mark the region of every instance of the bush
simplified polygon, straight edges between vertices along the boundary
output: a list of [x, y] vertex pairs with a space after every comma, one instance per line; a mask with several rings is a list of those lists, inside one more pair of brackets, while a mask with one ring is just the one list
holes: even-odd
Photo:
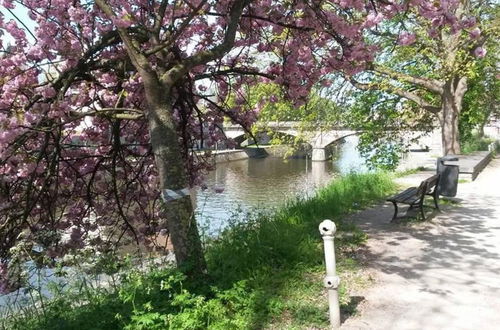
[[476, 151], [484, 151], [488, 150], [488, 146], [492, 143], [494, 142], [494, 140], [489, 138], [482, 137], [478, 135], [473, 135], [470, 139], [466, 140], [461, 146], [462, 151], [461, 149], [462, 154], [469, 154]]

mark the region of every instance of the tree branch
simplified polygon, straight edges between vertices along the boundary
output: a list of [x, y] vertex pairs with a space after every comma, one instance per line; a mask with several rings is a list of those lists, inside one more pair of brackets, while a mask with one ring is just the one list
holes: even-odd
[[200, 74], [195, 76], [194, 79], [197, 80], [208, 78], [221, 75], [235, 74], [248, 75], [252, 75], [261, 76], [267, 78], [273, 81], [275, 77], [272, 75], [264, 73], [257, 71], [248, 70], [243, 68], [231, 68], [233, 69], [221, 70]]
[[[104, 108], [91, 111], [87, 111], [82, 113], [74, 112], [70, 113], [75, 116], [71, 119], [76, 120], [89, 116], [102, 116], [111, 118], [122, 119], [135, 120], [140, 119], [144, 117], [144, 112], [138, 109], [128, 108]], [[131, 112], [135, 114], [125, 113], [122, 112]]]
[[439, 94], [443, 94], [443, 87], [444, 83], [434, 79], [428, 78], [420, 78], [416, 77], [389, 69], [389, 68], [376, 65], [372, 69], [374, 73], [385, 75], [393, 79], [413, 84], [428, 89], [428, 90]]
[[[151, 49], [145, 52], [146, 56], [150, 56], [170, 46], [175, 42], [180, 35], [189, 24], [196, 15], [202, 8], [206, 4], [207, 0], [203, 0], [197, 7], [192, 10], [192, 11], [176, 30], [176, 33], [168, 37], [166, 41], [162, 43], [157, 45]], [[159, 28], [161, 27], [161, 23], [157, 32], [159, 35]]]
[[[223, 41], [222, 43], [208, 50], [201, 51], [187, 58], [179, 64], [175, 66], [168, 71], [161, 77], [161, 81], [167, 83], [167, 85], [172, 85], [181, 77], [192, 68], [198, 65], [207, 63], [221, 57], [232, 49], [236, 36], [237, 28], [244, 9], [250, 2], [250, 0], [236, 0], [233, 5], [230, 11], [229, 18]], [[103, 0], [95, 0], [99, 2]]]
[[386, 92], [397, 95], [412, 101], [424, 109], [432, 113], [437, 114], [441, 109], [441, 107], [435, 106], [427, 102], [419, 96], [413, 93], [397, 88], [393, 86], [384, 86], [380, 84], [366, 84], [358, 82], [354, 78], [350, 77], [349, 80], [353, 86], [359, 89], [366, 90], [377, 90]]
[[457, 98], [459, 98], [461, 101], [468, 88], [467, 83], [467, 79], [466, 77], [462, 77], [458, 80], [456, 88]]
[[[126, 28], [117, 26], [117, 31], [125, 46], [125, 48], [132, 62], [139, 72], [140, 71], [142, 74], [146, 74], [150, 75], [154, 73], [149, 64], [149, 62], [144, 54], [142, 54], [135, 44], [133, 39], [129, 35]], [[94, 0], [97, 5], [109, 19], [117, 18], [111, 6], [104, 0]]]

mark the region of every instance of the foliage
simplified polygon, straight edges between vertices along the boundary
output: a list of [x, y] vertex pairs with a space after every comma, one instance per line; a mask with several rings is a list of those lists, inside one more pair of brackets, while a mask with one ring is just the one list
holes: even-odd
[[337, 106], [332, 101], [320, 95], [318, 90], [312, 90], [303, 105], [295, 106], [285, 94], [282, 87], [274, 83], [261, 83], [248, 89], [247, 94], [249, 98], [249, 106], [252, 108], [256, 107], [258, 103], [262, 104], [258, 115], [259, 120], [268, 121], [302, 121], [328, 122], [330, 123], [335, 122], [336, 116], [338, 112], [335, 108]]
[[[272, 214], [259, 214], [226, 230], [209, 244], [206, 252], [210, 276], [190, 279], [175, 269], [151, 269], [147, 272], [129, 271], [116, 292], [92, 291], [86, 295], [73, 297], [65, 295], [42, 308], [35, 310], [37, 314], [3, 320], [7, 329], [199, 329], [258, 329], [266, 327], [286, 328], [327, 327], [327, 305], [321, 294], [322, 287], [323, 262], [322, 245], [317, 226], [319, 222], [326, 218], [334, 219], [340, 232], [336, 242], [338, 258], [338, 268], [340, 273], [357, 271], [356, 261], [352, 257], [352, 251], [366, 240], [366, 235], [352, 224], [342, 220], [346, 213], [362, 208], [392, 192], [395, 187], [390, 177], [384, 174], [349, 174], [317, 192], [315, 197], [305, 200], [298, 200]], [[342, 282], [342, 308], [351, 309], [346, 287], [353, 284]]]
[[476, 135], [473, 135], [468, 139], [466, 141], [462, 146], [462, 150], [461, 150], [463, 154], [469, 154], [476, 151], [487, 151], [490, 144], [494, 142], [494, 140], [475, 134]]
[[[500, 80], [498, 76], [498, 66], [500, 49], [497, 41], [499, 36], [499, 32], [491, 28], [489, 33], [493, 34], [486, 44], [488, 51], [484, 57], [477, 61], [471, 68], [472, 73], [469, 82], [468, 92], [465, 95], [463, 109], [460, 115], [459, 127], [460, 131], [460, 139], [465, 143], [469, 143], [476, 138], [474, 136], [474, 130], [481, 134], [485, 124], [491, 119], [500, 118], [500, 109], [498, 100], [500, 100]], [[496, 18], [491, 24], [500, 23], [500, 7], [498, 7], [494, 13]]]
[[367, 161], [368, 167], [389, 170], [394, 170], [397, 166], [402, 155], [413, 140], [417, 139], [418, 135], [410, 139], [407, 135], [417, 132], [424, 134], [433, 129], [432, 120], [430, 114], [415, 107], [408, 103], [401, 103], [401, 98], [381, 91], [370, 91], [366, 92], [352, 91], [348, 97], [345, 108], [349, 109], [343, 114], [343, 121], [350, 127], [361, 132], [358, 147], [361, 154]]
[[[340, 111], [336, 103], [331, 100], [327, 97], [320, 95], [320, 90], [316, 89], [312, 90], [302, 105], [295, 105], [286, 94], [282, 86], [270, 82], [247, 87], [245, 92], [246, 102], [245, 106], [249, 109], [259, 109], [257, 116], [258, 122], [252, 126], [251, 134], [259, 140], [259, 135], [265, 133], [270, 140], [270, 144], [288, 144], [299, 146], [303, 141], [300, 135], [296, 137], [288, 136], [267, 127], [267, 122], [273, 122], [277, 123], [291, 121], [300, 124], [296, 127], [299, 132], [304, 133], [309, 130], [317, 130], [321, 128], [327, 128], [340, 124]], [[236, 104], [237, 94], [231, 94], [228, 104]]]

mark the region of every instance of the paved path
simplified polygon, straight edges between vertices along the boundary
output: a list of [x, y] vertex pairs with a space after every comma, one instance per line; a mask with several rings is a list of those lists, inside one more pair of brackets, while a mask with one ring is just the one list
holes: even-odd
[[[365, 299], [360, 303], [358, 315], [347, 319], [341, 329], [416, 329], [420, 330], [435, 329], [500, 329], [500, 159], [496, 158], [473, 183], [459, 184], [458, 198], [463, 200], [458, 206], [449, 206], [443, 213], [435, 215], [429, 222], [407, 225], [389, 223], [393, 210], [391, 203], [356, 214], [352, 219], [368, 232], [369, 236], [365, 257], [375, 277], [375, 284], [364, 292], [358, 294]], [[423, 175], [415, 175], [405, 179], [418, 184]]]

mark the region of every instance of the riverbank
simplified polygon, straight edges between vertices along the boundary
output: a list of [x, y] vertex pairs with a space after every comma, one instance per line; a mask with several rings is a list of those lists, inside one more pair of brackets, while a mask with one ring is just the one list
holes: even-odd
[[10, 318], [7, 329], [165, 329], [226, 329], [327, 327], [327, 309], [322, 280], [324, 273], [322, 246], [317, 226], [326, 217], [335, 220], [339, 229], [338, 249], [339, 261], [339, 270], [344, 280], [341, 287], [343, 313], [351, 312], [355, 304], [348, 293], [365, 281], [352, 252], [367, 238], [356, 226], [342, 221], [346, 214], [363, 208], [387, 196], [394, 188], [391, 178], [384, 174], [350, 174], [319, 190], [312, 199], [294, 201], [271, 214], [251, 214], [245, 223], [234, 224], [215, 239], [208, 241], [206, 253], [209, 275], [197, 281], [189, 281], [178, 271], [171, 269], [153, 269], [146, 273], [130, 270], [118, 286], [104, 290], [89, 289], [72, 294], [66, 293], [36, 309], [31, 309], [27, 318]]
[[277, 157], [282, 158], [306, 158], [310, 151], [304, 149], [296, 150], [292, 150], [290, 146], [284, 145], [264, 145], [257, 147], [249, 147], [240, 149], [222, 150], [217, 150], [212, 152], [213, 160], [216, 164], [253, 158]]

